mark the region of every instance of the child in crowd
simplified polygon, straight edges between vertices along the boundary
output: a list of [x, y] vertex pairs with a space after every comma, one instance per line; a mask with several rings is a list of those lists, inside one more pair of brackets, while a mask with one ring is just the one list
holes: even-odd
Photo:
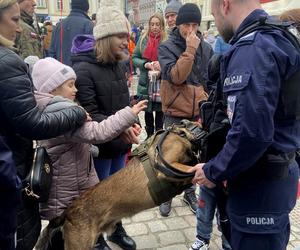
[[[53, 163], [53, 180], [49, 198], [47, 202], [40, 204], [40, 211], [42, 219], [50, 220], [55, 217], [61, 214], [68, 205], [85, 190], [99, 182], [93, 163], [90, 151], [91, 146], [90, 143], [102, 143], [111, 140], [121, 134], [122, 138], [125, 138], [126, 142], [133, 143], [138, 143], [137, 135], [141, 132], [136, 129], [129, 129], [137, 120], [137, 114], [141, 111], [146, 108], [147, 102], [142, 101], [131, 108], [126, 107], [99, 123], [94, 121], [88, 121], [80, 128], [70, 133], [48, 140], [39, 141], [39, 144], [45, 147]], [[36, 89], [35, 96], [40, 109], [47, 113], [54, 110], [60, 110], [70, 106], [77, 105], [74, 101], [77, 90], [75, 86], [76, 75], [72, 68], [63, 64], [52, 58], [46, 58], [40, 60], [34, 65], [32, 75], [34, 85]]]

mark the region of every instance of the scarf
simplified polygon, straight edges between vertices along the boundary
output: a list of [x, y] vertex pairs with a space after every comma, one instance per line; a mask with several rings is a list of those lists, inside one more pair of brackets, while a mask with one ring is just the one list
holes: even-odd
[[147, 43], [146, 47], [143, 53], [143, 58], [148, 60], [152, 62], [153, 61], [157, 61], [158, 59], [158, 48], [160, 43], [161, 37], [161, 33], [160, 33], [156, 35], [154, 33], [150, 32]]

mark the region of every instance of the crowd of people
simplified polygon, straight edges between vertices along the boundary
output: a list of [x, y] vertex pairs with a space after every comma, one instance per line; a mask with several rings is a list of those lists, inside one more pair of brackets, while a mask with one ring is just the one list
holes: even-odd
[[[35, 23], [35, 0], [0, 0], [0, 113], [2, 118], [0, 131], [0, 250], [30, 250], [34, 248], [41, 231], [41, 219], [50, 220], [62, 214], [69, 204], [85, 190], [112, 175], [124, 167], [133, 144], [139, 144], [139, 138], [142, 128], [137, 116], [143, 110], [147, 139], [158, 131], [180, 123], [184, 118], [201, 124], [202, 118], [199, 103], [205, 102], [213, 88], [222, 93], [230, 126], [224, 146], [216, 156], [206, 162], [195, 165], [189, 170], [196, 175], [192, 181], [194, 185], [184, 191], [183, 200], [197, 216], [196, 241], [190, 246], [190, 250], [205, 250], [209, 248], [213, 221], [217, 208], [216, 186], [225, 181], [228, 194], [227, 211], [230, 222], [230, 237], [222, 233], [222, 248], [238, 250], [284, 250], [288, 244], [290, 231], [289, 214], [295, 205], [299, 178], [299, 168], [296, 161], [297, 153], [300, 147], [300, 104], [299, 97], [300, 47], [280, 29], [265, 29], [261, 26], [248, 32], [255, 24], [264, 22], [280, 25], [284, 21], [286, 26], [295, 27], [293, 34], [300, 30], [300, 9], [287, 11], [278, 17], [271, 16], [263, 10], [258, 0], [211, 0], [211, 12], [215, 19], [216, 29], [200, 30], [202, 17], [199, 7], [192, 3], [183, 4], [178, 0], [168, 0], [163, 15], [157, 12], [151, 15], [145, 28], [131, 25], [112, 0], [102, 0], [98, 12], [89, 17], [89, 0], [71, 0], [71, 13], [54, 27], [50, 17], [45, 18], [43, 30]], [[53, 179], [49, 199], [42, 204], [26, 195], [22, 182], [30, 171], [33, 159], [33, 139], [46, 148], [53, 165]], [[108, 239], [124, 249], [133, 250], [137, 248], [135, 241], [127, 234], [120, 220]], [[135, 102], [131, 101], [129, 86], [132, 75], [139, 73]], [[161, 215], [167, 217], [171, 212], [172, 199], [160, 205], [158, 209]], [[103, 236], [99, 235], [94, 250], [111, 250]], [[212, 78], [212, 60], [218, 61], [217, 77]], [[152, 98], [154, 82], [159, 84], [156, 90], [159, 98]], [[200, 185], [199, 198], [195, 193], [196, 184]]]

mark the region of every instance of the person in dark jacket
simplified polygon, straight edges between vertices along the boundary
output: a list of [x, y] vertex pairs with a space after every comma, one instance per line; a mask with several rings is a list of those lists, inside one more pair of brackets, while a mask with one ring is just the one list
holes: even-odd
[[52, 33], [51, 43], [49, 51], [49, 56], [52, 57], [65, 64], [71, 66], [70, 53], [72, 45], [72, 41], [75, 36], [79, 34], [92, 34], [93, 30], [93, 26], [94, 26], [92, 21], [87, 14], [89, 8], [89, 4], [88, 0], [71, 0], [71, 11], [67, 18], [64, 19], [56, 25]]
[[[20, 17], [20, 10], [16, 0], [0, 0], [0, 106], [0, 114], [1, 118], [0, 131], [3, 140], [11, 150], [18, 176], [22, 180], [27, 176], [31, 168], [33, 157], [33, 148], [32, 139], [46, 139], [60, 135], [77, 128], [85, 122], [86, 118], [86, 113], [81, 107], [71, 107], [62, 111], [45, 114], [40, 113], [34, 97], [31, 77], [27, 66], [21, 58], [14, 52], [13, 43], [16, 37], [16, 33], [21, 31], [18, 21]], [[24, 250], [29, 250], [33, 249], [41, 230], [41, 223], [39, 213], [39, 205], [37, 201], [29, 197], [23, 191], [17, 222], [17, 249]]]
[[[162, 71], [161, 97], [162, 105], [162, 109], [164, 113], [164, 126], [167, 127], [173, 124], [178, 124], [183, 119], [195, 121], [199, 121], [199, 109], [198, 102], [206, 100], [207, 95], [204, 90], [208, 79], [207, 74], [208, 63], [213, 54], [212, 48], [203, 38], [201, 34], [198, 30], [201, 20], [201, 13], [196, 4], [187, 3], [180, 8], [176, 20], [176, 26], [171, 32], [167, 41], [160, 45], [158, 57]], [[195, 194], [194, 187], [186, 189], [183, 199], [189, 206], [192, 211], [196, 214], [197, 206], [197, 201]], [[161, 215], [168, 216], [171, 210], [171, 200], [161, 204], [159, 208]]]
[[[294, 9], [288, 10], [282, 13], [279, 17], [280, 20], [287, 22], [294, 22], [294, 25], [297, 29], [299, 33], [300, 31], [300, 8], [298, 8]], [[296, 160], [298, 164], [298, 165], [300, 169], [300, 147], [296, 152]]]
[[[124, 52], [128, 45], [128, 35], [130, 31], [130, 24], [124, 15], [114, 4], [112, 0], [102, 0], [99, 10], [97, 13], [96, 24], [93, 31], [95, 42], [91, 36], [79, 36], [74, 39], [72, 50], [73, 68], [77, 75], [76, 86], [78, 90], [77, 95], [78, 100], [91, 116], [93, 120], [100, 122], [129, 104], [129, 92], [124, 68], [120, 62], [125, 57], [129, 57]], [[99, 151], [99, 156], [94, 159], [96, 169], [100, 180], [104, 179], [118, 171], [125, 166], [125, 156], [131, 147], [132, 137], [139, 134], [141, 128], [137, 124], [123, 132], [120, 137], [104, 144], [98, 145]], [[116, 230], [108, 239], [119, 245], [122, 249], [136, 249], [136, 245], [132, 238], [127, 235], [120, 221], [117, 225]], [[110, 249], [101, 235], [94, 249]], [[124, 143], [123, 139], [128, 142]]]
[[148, 28], [140, 38], [136, 46], [132, 56], [133, 64], [140, 69], [140, 75], [138, 84], [137, 89], [137, 95], [148, 99], [148, 107], [145, 111], [145, 129], [147, 134], [147, 138], [151, 137], [155, 132], [163, 128], [163, 114], [161, 106], [161, 102], [157, 102], [150, 97], [149, 92], [150, 82], [149, 77], [149, 73], [155, 73], [156, 78], [160, 78], [161, 69], [158, 60], [158, 48], [161, 42], [166, 41], [166, 36], [164, 19], [162, 15], [158, 13], [154, 13], [149, 19], [148, 24]]
[[[231, 226], [230, 231], [230, 242], [232, 249], [281, 250], [286, 249], [290, 235], [290, 225], [289, 214], [296, 204], [297, 198], [299, 171], [298, 165], [295, 159], [295, 152], [300, 146], [300, 104], [299, 100], [300, 88], [299, 84], [300, 68], [300, 56], [299, 45], [295, 38], [291, 39], [292, 34], [299, 37], [299, 33], [292, 26], [288, 27], [290, 34], [274, 27], [267, 29], [268, 23], [280, 23], [277, 19], [271, 16], [263, 10], [258, 0], [211, 0], [211, 12], [215, 19], [216, 26], [225, 42], [230, 42], [232, 46], [222, 57], [220, 68], [220, 78], [222, 85], [222, 93], [227, 102], [227, 114], [231, 126], [227, 134], [225, 144], [217, 155], [204, 164], [197, 164], [191, 171], [196, 170], [193, 182], [212, 188], [216, 184], [227, 180], [228, 196], [226, 207]], [[254, 23], [257, 29], [251, 32]]]
[[15, 235], [17, 224], [17, 214], [20, 203], [21, 185], [20, 179], [18, 177], [16, 172], [16, 168], [12, 157], [12, 153], [5, 142], [2, 136], [0, 136], [0, 191], [1, 189], [0, 196], [1, 203], [0, 210], [0, 249], [12, 250], [15, 249], [16, 242], [15, 241]]

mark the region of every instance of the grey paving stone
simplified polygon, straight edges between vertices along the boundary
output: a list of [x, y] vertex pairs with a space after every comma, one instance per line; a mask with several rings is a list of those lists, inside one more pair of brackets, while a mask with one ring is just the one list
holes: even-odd
[[133, 224], [129, 224], [124, 226], [128, 235], [132, 236], [136, 236], [148, 234], [148, 230], [147, 226], [143, 223], [131, 223]]
[[166, 246], [171, 245], [178, 243], [183, 243], [185, 242], [185, 238], [181, 231], [168, 231], [167, 232], [161, 233], [158, 234], [159, 240], [162, 246]]
[[186, 220], [189, 224], [191, 226], [196, 228], [197, 220], [195, 215], [193, 213], [192, 215], [184, 216], [185, 222]]
[[184, 207], [182, 206], [178, 206], [180, 207], [175, 207], [174, 210], [175, 210], [177, 215], [179, 216], [188, 215], [193, 215], [195, 216], [193, 212], [189, 209], [185, 209], [188, 207], [184, 206]]
[[131, 218], [123, 218], [122, 221], [123, 224], [127, 224], [131, 223]]
[[175, 217], [173, 218], [167, 219], [163, 222], [167, 225], [170, 230], [174, 230], [181, 229], [189, 227], [189, 225], [183, 218], [179, 217]]
[[134, 237], [133, 238], [135, 241], [137, 245], [137, 249], [157, 249], [159, 246], [159, 244], [155, 236], [153, 234], [151, 235], [146, 235]]
[[156, 216], [155, 212], [152, 210], [147, 210], [147, 211], [139, 213], [132, 217], [132, 221], [135, 222], [139, 222], [148, 221], [154, 219]]
[[149, 227], [151, 232], [154, 233], [158, 232], [165, 231], [168, 229], [166, 225], [167, 224], [162, 223], [164, 222], [160, 220], [156, 220], [156, 221], [147, 222], [148, 227]]
[[176, 245], [168, 246], [166, 247], [158, 248], [158, 250], [186, 250], [187, 248], [187, 246], [182, 244], [178, 244]]
[[191, 227], [190, 228], [184, 229], [183, 232], [188, 241], [193, 242], [195, 240], [196, 236], [196, 232], [195, 228]]

